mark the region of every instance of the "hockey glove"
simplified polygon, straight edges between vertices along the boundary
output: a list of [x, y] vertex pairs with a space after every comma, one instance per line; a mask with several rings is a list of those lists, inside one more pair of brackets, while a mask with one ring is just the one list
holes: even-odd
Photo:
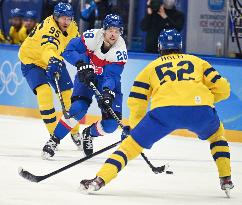
[[102, 93], [103, 98], [98, 100], [98, 105], [102, 110], [106, 111], [109, 105], [111, 108], [114, 99], [115, 97], [115, 93], [111, 90], [107, 88], [104, 88], [103, 92]]
[[121, 141], [122, 141], [130, 134], [130, 130], [131, 130], [130, 126], [124, 126], [123, 129], [121, 136]]
[[48, 65], [46, 71], [47, 76], [51, 79], [54, 79], [54, 77], [56, 74], [60, 76], [61, 75], [62, 67], [64, 66], [64, 62], [54, 57], [51, 57], [49, 60]]
[[93, 66], [91, 64], [87, 64], [82, 61], [80, 61], [76, 63], [76, 66], [77, 68], [79, 81], [87, 86], [89, 86], [91, 82], [95, 84], [95, 75]]

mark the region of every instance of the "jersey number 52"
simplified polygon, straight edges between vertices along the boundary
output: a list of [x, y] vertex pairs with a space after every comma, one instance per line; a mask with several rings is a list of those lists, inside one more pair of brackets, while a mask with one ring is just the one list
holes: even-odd
[[[188, 61], [180, 61], [175, 67], [178, 67], [177, 72], [172, 71], [172, 69], [174, 66], [172, 62], [170, 62], [160, 65], [155, 68], [156, 72], [157, 75], [160, 81], [160, 85], [161, 85], [167, 82], [164, 78], [166, 77], [164, 76], [169, 76], [169, 77], [171, 81], [175, 81], [177, 79], [178, 81], [191, 80], [195, 80], [195, 78], [190, 77], [189, 74], [192, 74], [194, 71], [194, 66], [192, 62]], [[163, 71], [161, 70], [165, 68], [169, 69], [165, 71]], [[185, 77], [185, 75], [186, 74], [189, 76]], [[187, 69], [184, 68], [186, 65]], [[180, 67], [182, 68], [179, 68]]]

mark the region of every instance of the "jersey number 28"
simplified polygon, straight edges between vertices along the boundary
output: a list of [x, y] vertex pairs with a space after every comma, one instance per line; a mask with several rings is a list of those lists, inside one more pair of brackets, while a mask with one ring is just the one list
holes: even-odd
[[116, 52], [117, 58], [117, 60], [120, 61], [127, 60], [128, 57], [126, 52], [125, 51], [121, 52], [122, 51], [118, 51]]

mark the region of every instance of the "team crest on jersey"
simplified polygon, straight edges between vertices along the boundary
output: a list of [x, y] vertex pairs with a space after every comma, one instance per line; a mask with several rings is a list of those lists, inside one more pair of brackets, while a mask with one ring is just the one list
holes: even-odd
[[201, 104], [201, 100], [202, 101], [200, 96], [195, 96], [194, 100], [195, 102], [195, 104]]
[[94, 65], [94, 70], [95, 74], [100, 75], [102, 75], [103, 71], [103, 67], [99, 67]]
[[93, 63], [91, 59], [90, 60], [91, 65], [92, 64], [94, 69], [94, 73], [98, 75], [102, 75], [103, 71], [103, 67], [99, 66], [97, 66]]

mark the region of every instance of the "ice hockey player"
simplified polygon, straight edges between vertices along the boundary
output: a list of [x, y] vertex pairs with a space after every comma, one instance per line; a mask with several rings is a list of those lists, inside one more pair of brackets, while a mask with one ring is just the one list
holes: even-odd
[[[57, 123], [56, 114], [52, 92], [50, 85], [56, 90], [56, 86], [54, 80], [54, 76], [58, 71], [59, 77], [59, 85], [65, 106], [69, 110], [71, 103], [71, 99], [73, 84], [63, 61], [63, 57], [61, 55], [67, 45], [72, 38], [79, 36], [77, 25], [73, 20], [73, 10], [71, 4], [59, 2], [54, 8], [54, 13], [33, 29], [20, 48], [19, 53], [19, 57], [21, 61], [21, 68], [23, 75], [26, 79], [29, 86], [33, 92], [37, 97], [37, 99], [41, 116], [49, 132], [50, 136], [52, 136]], [[76, 128], [72, 130], [72, 138], [75, 139], [79, 134], [77, 126]]]
[[11, 44], [19, 44], [21, 43], [19, 37], [19, 33], [22, 26], [23, 13], [22, 13], [21, 9], [17, 8], [13, 9], [11, 9], [11, 15], [10, 22], [11, 26], [9, 32], [9, 36], [7, 37], [11, 39], [7, 39], [9, 40]]
[[81, 37], [71, 40], [64, 52], [63, 55], [65, 59], [79, 70], [75, 78], [74, 84], [74, 88], [72, 96], [72, 104], [69, 113], [73, 117], [68, 120], [63, 117], [60, 120], [54, 132], [51, 142], [47, 142], [42, 151], [47, 153], [51, 158], [54, 154], [55, 143], [59, 143], [86, 113], [91, 103], [94, 92], [90, 87], [90, 82], [94, 83], [103, 96], [103, 100], [97, 99], [102, 113], [102, 119], [84, 129], [80, 138], [80, 141], [84, 155], [89, 155], [93, 153], [93, 138], [114, 132], [117, 128], [118, 124], [106, 110], [107, 105], [111, 106], [118, 117], [121, 119], [122, 107], [121, 77], [127, 58], [127, 52], [125, 43], [121, 35], [123, 31], [123, 22], [120, 16], [113, 14], [109, 14], [104, 18], [103, 28], [99, 29], [87, 30]]
[[37, 18], [36, 11], [32, 10], [28, 10], [30, 11], [26, 11], [24, 15], [23, 21], [23, 25], [19, 32], [19, 38], [21, 43], [23, 42], [34, 28], [37, 24]]
[[[174, 29], [172, 30], [164, 30], [160, 35], [158, 41], [159, 51], [161, 56], [152, 62], [139, 73], [135, 80], [128, 99], [128, 104], [130, 111], [130, 115], [129, 119], [131, 131], [127, 138], [124, 139], [118, 149], [107, 159], [102, 167], [97, 173], [95, 178], [90, 180], [82, 180], [80, 183], [82, 189], [89, 191], [97, 191], [116, 177], [118, 173], [126, 166], [128, 161], [134, 159], [141, 153], [144, 148], [150, 149], [154, 143], [158, 141], [176, 129], [188, 129], [196, 133], [201, 140], [209, 140], [211, 152], [217, 166], [222, 190], [228, 192], [234, 186], [231, 180], [230, 153], [228, 144], [224, 134], [224, 128], [214, 108], [214, 104], [229, 97], [230, 93], [230, 83], [224, 78], [207, 62], [195, 56], [182, 53], [182, 40], [180, 34]], [[146, 113], [150, 99], [151, 99], [150, 110]]]

